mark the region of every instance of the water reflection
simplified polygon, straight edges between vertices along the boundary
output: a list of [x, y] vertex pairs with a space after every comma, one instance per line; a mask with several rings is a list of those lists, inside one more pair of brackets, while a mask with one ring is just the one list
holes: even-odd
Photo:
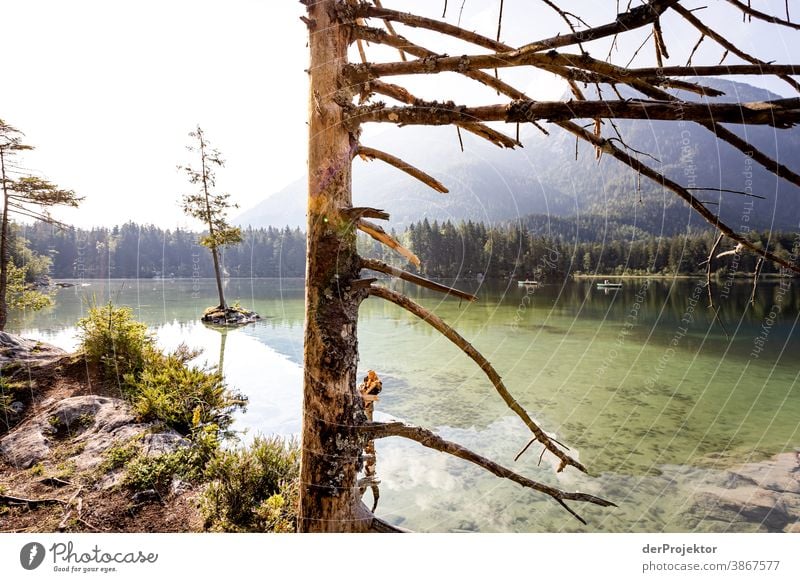
[[[545, 429], [570, 446], [596, 477], [553, 472], [546, 455], [541, 468], [534, 447], [515, 464], [512, 459], [530, 435], [520, 421], [510, 414], [480, 370], [429, 325], [382, 301], [372, 298], [362, 305], [360, 331], [361, 375], [375, 369], [384, 383], [375, 419], [398, 418], [424, 426], [540, 480], [609, 497], [622, 506], [618, 510], [582, 509], [591, 526], [583, 528], [547, 499], [487, 475], [465, 463], [399, 440], [382, 439], [376, 443], [381, 483], [381, 516], [411, 529], [438, 531], [611, 531], [756, 530], [759, 526], [742, 519], [732, 524], [707, 519], [690, 501], [698, 488], [724, 478], [726, 470], [737, 463], [760, 460], [800, 444], [797, 354], [800, 344], [796, 333], [800, 299], [795, 284], [781, 293], [776, 280], [760, 283], [754, 306], [749, 304], [750, 282], [734, 283], [724, 298], [719, 287], [716, 302], [728, 333], [727, 338], [707, 307], [703, 280], [633, 280], [608, 295], [590, 280], [542, 286], [532, 292], [511, 282], [465, 281], [457, 284], [481, 297], [476, 304], [463, 303], [411, 287], [402, 288], [454, 326], [495, 364], [511, 391]], [[205, 349], [201, 360], [224, 366], [227, 381], [250, 396], [249, 410], [236, 421], [238, 429], [290, 435], [300, 430], [303, 293], [303, 280], [229, 280], [227, 294], [265, 317], [260, 323], [219, 336], [197, 322], [203, 309], [214, 302], [213, 281], [92, 281], [90, 287], [59, 290], [55, 309], [13, 319], [13, 328], [69, 349], [74, 347], [74, 323], [85, 309], [81, 298], [93, 292], [101, 302], [112, 293], [155, 330], [160, 344], [168, 349], [182, 342]]]

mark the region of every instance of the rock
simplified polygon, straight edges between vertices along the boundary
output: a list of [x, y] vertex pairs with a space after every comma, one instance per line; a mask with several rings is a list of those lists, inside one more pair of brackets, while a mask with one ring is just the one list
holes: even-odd
[[173, 477], [170, 489], [172, 494], [178, 496], [191, 490], [192, 490], [192, 486], [189, 482], [184, 481], [177, 477]]
[[693, 498], [691, 512], [702, 518], [726, 522], [731, 524], [745, 522], [770, 531], [797, 531], [800, 520], [800, 455], [797, 451], [777, 455], [763, 462], [745, 464], [723, 473], [720, 477], [699, 490]]
[[32, 367], [46, 365], [58, 360], [67, 355], [64, 351], [52, 345], [37, 341], [23, 338], [15, 335], [0, 331], [0, 368], [13, 364], [19, 365], [23, 364], [27, 367]]
[[768, 531], [776, 532], [781, 531], [789, 524], [796, 520], [789, 513], [789, 509], [779, 495], [773, 492], [755, 487], [739, 487], [734, 489], [716, 488], [711, 487], [696, 496], [694, 508], [706, 514], [706, 519], [710, 519], [733, 523], [743, 521], [761, 526]]
[[755, 483], [760, 487], [769, 490], [778, 492], [800, 494], [800, 456], [795, 452], [781, 454], [761, 463], [747, 464], [737, 469], [736, 474]]
[[257, 313], [238, 307], [228, 307], [224, 310], [220, 306], [208, 308], [204, 311], [201, 321], [208, 324], [222, 326], [242, 326], [262, 319]]
[[71, 458], [78, 470], [83, 471], [91, 469], [103, 462], [105, 453], [114, 446], [118, 446], [136, 437], [142, 436], [144, 452], [150, 456], [158, 456], [189, 445], [188, 441], [176, 432], [150, 433], [154, 425], [150, 423], [138, 423], [129, 404], [121, 399], [97, 396], [78, 396], [64, 399], [51, 404], [35, 416], [0, 439], [0, 455], [9, 463], [17, 467], [27, 468], [51, 456], [53, 448], [66, 439], [71, 439], [71, 445], [78, 445], [79, 452]]
[[22, 468], [28, 468], [50, 455], [49, 439], [44, 435], [44, 425], [30, 426], [31, 422], [23, 426], [0, 439], [0, 455], [11, 465]]
[[155, 502], [160, 501], [161, 497], [157, 491], [153, 489], [149, 489], [143, 491], [137, 492], [131, 496], [131, 501], [136, 504], [141, 504]]
[[191, 446], [190, 441], [175, 431], [147, 434], [142, 439], [144, 454], [149, 457], [156, 457], [174, 452], [179, 449]]

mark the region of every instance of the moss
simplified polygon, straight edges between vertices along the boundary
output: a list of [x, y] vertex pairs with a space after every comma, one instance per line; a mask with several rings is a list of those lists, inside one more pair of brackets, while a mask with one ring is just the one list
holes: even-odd
[[55, 468], [55, 472], [53, 476], [60, 479], [66, 479], [76, 474], [76, 465], [74, 461], [69, 460], [65, 460], [57, 464]]

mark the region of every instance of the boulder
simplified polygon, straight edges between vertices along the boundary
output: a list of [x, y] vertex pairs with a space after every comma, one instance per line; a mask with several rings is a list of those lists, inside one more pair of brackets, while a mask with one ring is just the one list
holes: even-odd
[[0, 331], [0, 368], [12, 364], [22, 364], [28, 367], [33, 367], [47, 365], [66, 356], [66, 352], [54, 346], [39, 341], [22, 338], [15, 335]]
[[0, 439], [0, 454], [8, 463], [17, 467], [27, 468], [50, 457], [54, 448], [69, 438], [72, 445], [79, 445], [80, 452], [71, 458], [78, 470], [83, 471], [94, 468], [104, 460], [104, 455], [108, 450], [141, 435], [144, 452], [152, 457], [171, 452], [182, 446], [188, 446], [189, 442], [175, 431], [153, 432], [154, 424], [137, 422], [129, 404], [121, 399], [90, 395], [67, 398], [53, 403]]

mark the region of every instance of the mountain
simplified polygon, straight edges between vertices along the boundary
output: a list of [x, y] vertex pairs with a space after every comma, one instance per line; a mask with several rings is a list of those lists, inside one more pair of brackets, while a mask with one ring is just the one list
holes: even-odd
[[[583, 143], [576, 145], [574, 137], [552, 125], [549, 137], [531, 127], [522, 128], [521, 139], [525, 148], [504, 151], [463, 131], [463, 153], [454, 128], [403, 127], [361, 138], [364, 144], [392, 153], [436, 177], [450, 189], [450, 194], [439, 194], [382, 162], [354, 161], [354, 205], [382, 208], [392, 213], [391, 227], [400, 229], [422, 218], [494, 222], [514, 220], [533, 214], [555, 217], [601, 217], [654, 234], [673, 235], [704, 224], [677, 196], [646, 179], [639, 180], [635, 172], [607, 155], [596, 161], [594, 150]], [[766, 198], [762, 200], [713, 190], [693, 192], [731, 226], [742, 231], [747, 228], [795, 230], [800, 222], [800, 189], [779, 179], [736, 149], [716, 139], [708, 130], [689, 122], [622, 120], [613, 122], [629, 146], [648, 155], [639, 156], [647, 164], [686, 186], [747, 191]], [[303, 177], [236, 218], [237, 224], [257, 226], [278, 225], [305, 226], [306, 181]], [[727, 126], [768, 155], [797, 169], [800, 158], [800, 129], [778, 130], [768, 127]], [[694, 79], [698, 82], [724, 91], [725, 95], [708, 101], [744, 102], [775, 99], [781, 96], [744, 83], [719, 79]], [[606, 138], [616, 135], [608, 120], [602, 129]], [[699, 100], [707, 99], [677, 91], [673, 92], [684, 99]], [[513, 126], [497, 127], [509, 134], [515, 130]], [[637, 96], [631, 90], [622, 97]]]

